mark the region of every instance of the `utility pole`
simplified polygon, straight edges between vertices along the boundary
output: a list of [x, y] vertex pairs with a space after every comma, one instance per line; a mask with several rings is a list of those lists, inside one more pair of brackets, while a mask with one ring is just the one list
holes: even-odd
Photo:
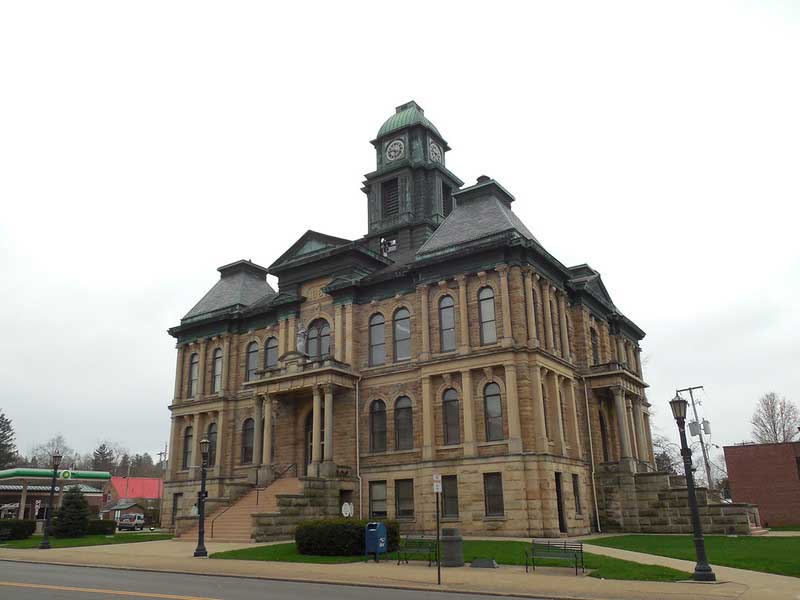
[[695, 400], [693, 396], [693, 390], [704, 389], [703, 386], [693, 386], [675, 391], [679, 395], [683, 392], [688, 392], [690, 396], [694, 417], [698, 427], [699, 439], [703, 456], [704, 463], [707, 479], [707, 485], [709, 489], [713, 486], [713, 484], [707, 450], [703, 435], [703, 428], [698, 416]]

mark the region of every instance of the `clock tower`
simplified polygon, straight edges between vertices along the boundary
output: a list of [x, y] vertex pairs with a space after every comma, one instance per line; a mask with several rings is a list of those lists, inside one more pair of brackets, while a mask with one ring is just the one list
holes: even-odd
[[370, 248], [392, 258], [417, 250], [453, 209], [453, 194], [464, 183], [446, 168], [446, 153], [450, 148], [433, 123], [425, 117], [423, 109], [413, 100], [396, 108], [396, 112], [382, 126], [372, 143], [376, 151], [376, 170], [366, 175], [362, 190], [368, 197], [368, 233], [365, 238]]

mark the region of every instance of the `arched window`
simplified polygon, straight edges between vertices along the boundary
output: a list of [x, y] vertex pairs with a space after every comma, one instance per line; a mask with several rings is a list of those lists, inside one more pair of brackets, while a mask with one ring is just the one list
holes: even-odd
[[309, 357], [313, 360], [321, 360], [330, 356], [330, 325], [323, 319], [317, 319], [310, 324], [307, 333], [307, 350]]
[[395, 445], [395, 450], [404, 450], [413, 448], [413, 410], [411, 400], [406, 396], [401, 396], [396, 401], [394, 411]]
[[223, 354], [221, 349], [217, 348], [213, 353], [212, 362], [212, 393], [220, 393], [222, 385]]
[[592, 353], [593, 365], [597, 365], [600, 364], [600, 357], [599, 340], [597, 332], [593, 327], [590, 331], [591, 343], [591, 349]]
[[385, 319], [380, 313], [376, 313], [369, 319], [369, 362], [370, 366], [382, 365], [385, 361]]
[[371, 452], [382, 452], [386, 450], [386, 408], [385, 403], [381, 400], [374, 400], [370, 406], [370, 448]]
[[504, 439], [503, 427], [502, 404], [500, 392], [500, 387], [493, 382], [486, 385], [484, 389], [484, 414], [486, 441], [495, 441]]
[[444, 441], [445, 445], [460, 444], [460, 425], [459, 402], [458, 394], [455, 389], [449, 388], [444, 392], [443, 399], [443, 411]]
[[394, 360], [396, 361], [403, 360], [411, 359], [411, 335], [410, 312], [405, 308], [400, 308], [394, 313], [393, 328]]
[[190, 468], [193, 438], [193, 429], [191, 426], [187, 426], [184, 430], [182, 460], [182, 469], [186, 470]]
[[494, 293], [492, 287], [485, 287], [480, 290], [478, 297], [479, 301], [480, 335], [481, 335], [481, 345], [495, 344], [497, 339], [495, 316]]
[[277, 367], [278, 359], [278, 340], [274, 337], [269, 337], [265, 346], [265, 369], [271, 369]]
[[255, 426], [253, 418], [249, 418], [244, 421], [242, 428], [241, 462], [241, 464], [250, 464], [253, 462], [254, 450], [254, 432]]
[[440, 344], [440, 352], [455, 351], [455, 331], [454, 308], [454, 302], [451, 296], [445, 295], [439, 301]]
[[218, 434], [216, 422], [211, 422], [208, 427], [206, 438], [209, 442], [208, 459], [208, 467], [214, 467], [216, 463], [216, 456], [217, 436]]
[[603, 461], [607, 462], [611, 461], [609, 447], [608, 431], [606, 422], [604, 417], [602, 413], [600, 413], [599, 418], [600, 425], [601, 443], [602, 450], [603, 456]]
[[256, 379], [256, 372], [258, 369], [258, 358], [259, 348], [257, 342], [252, 342], [247, 346], [246, 355], [246, 366], [245, 381], [251, 381]]
[[188, 397], [192, 398], [196, 397], [198, 388], [199, 358], [197, 353], [193, 353], [190, 357], [188, 380]]

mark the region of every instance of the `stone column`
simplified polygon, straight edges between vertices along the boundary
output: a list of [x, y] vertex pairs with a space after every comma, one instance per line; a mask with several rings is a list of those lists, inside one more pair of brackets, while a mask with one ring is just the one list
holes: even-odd
[[177, 346], [176, 373], [174, 395], [174, 401], [176, 402], [182, 398], [183, 370], [185, 351], [183, 344], [182, 345]]
[[522, 453], [522, 445], [520, 415], [518, 394], [516, 365], [512, 363], [508, 363], [504, 365], [508, 415], [508, 432], [509, 436], [508, 445], [508, 449], [509, 453]]
[[351, 303], [346, 304], [344, 308], [346, 321], [345, 346], [345, 362], [355, 367], [354, 362], [355, 358], [354, 353], [354, 339], [355, 333], [353, 304]]
[[635, 365], [636, 370], [637, 374], [641, 377], [643, 375], [641, 361], [641, 349], [637, 346], [634, 351]]
[[618, 435], [620, 450], [620, 469], [630, 472], [634, 472], [634, 467], [631, 449], [631, 445], [627, 423], [627, 415], [625, 403], [624, 392], [621, 387], [613, 387], [612, 391], [614, 398], [614, 405], [617, 421]]
[[548, 370], [545, 379], [549, 398], [551, 399], [550, 406], [551, 415], [555, 417], [551, 422], [555, 424], [554, 431], [552, 428], [553, 439], [556, 452], [562, 456], [566, 456], [566, 444], [563, 419], [562, 420], [561, 401], [561, 397], [559, 391], [558, 375]]
[[27, 499], [28, 481], [23, 479], [22, 486], [22, 490], [19, 504], [18, 515], [18, 519], [22, 520], [25, 518], [24, 515]]
[[430, 329], [429, 306], [428, 284], [422, 284], [417, 287], [420, 310], [420, 320], [419, 324], [421, 332], [421, 350], [419, 360], [428, 360], [430, 357]]
[[288, 317], [286, 332], [286, 337], [287, 351], [292, 350], [296, 350], [296, 317], [294, 314], [290, 314]]
[[345, 342], [345, 334], [343, 320], [343, 311], [341, 303], [334, 306], [334, 328], [335, 332], [334, 353], [334, 361], [343, 362]]
[[626, 357], [623, 340], [621, 336], [617, 334], [616, 342], [617, 340], [617, 359], [620, 364], [626, 364]]
[[223, 362], [222, 385], [222, 390], [224, 394], [229, 391], [230, 376], [231, 352], [231, 335], [227, 334], [224, 339], [223, 348]]
[[198, 391], [197, 398], [200, 399], [205, 395], [206, 363], [206, 350], [207, 344], [206, 340], [200, 340], [198, 371]]
[[643, 414], [644, 425], [646, 433], [646, 439], [648, 455], [650, 464], [655, 467], [655, 460], [652, 439], [652, 435], [650, 425], [649, 416], [648, 412], [644, 411]]
[[526, 303], [526, 308], [528, 332], [528, 345], [531, 347], [538, 347], [539, 343], [537, 331], [535, 311], [532, 275], [531, 269], [524, 269], [523, 274]]
[[477, 456], [477, 446], [475, 426], [473, 391], [470, 369], [461, 370], [463, 403], [464, 437], [463, 452], [465, 457], [472, 457]]
[[262, 429], [263, 409], [263, 396], [259, 393], [255, 398], [255, 414], [254, 418], [255, 422], [254, 433], [254, 449], [253, 464], [259, 467], [262, 463], [263, 431]]
[[202, 434], [201, 413], [197, 413], [192, 416], [192, 424], [193, 434], [191, 454], [191, 458], [189, 468], [192, 479], [197, 478], [198, 468], [200, 464], [200, 453], [199, 444]]
[[422, 385], [422, 410], [423, 432], [423, 445], [422, 454], [423, 460], [432, 460], [434, 456], [434, 436], [433, 432], [434, 424], [434, 420], [433, 401], [431, 393], [431, 381], [430, 376], [423, 376], [421, 381]]
[[577, 403], [576, 384], [575, 380], [571, 379], [567, 381], [570, 410], [572, 417], [570, 424], [574, 443], [575, 457], [581, 459], [583, 455], [582, 450]]
[[513, 343], [513, 334], [511, 318], [510, 303], [510, 298], [508, 280], [508, 266], [505, 264], [498, 264], [495, 269], [499, 273], [500, 279], [500, 284], [502, 307], [503, 337], [501, 341], [502, 346], [510, 347]]
[[569, 337], [567, 318], [566, 308], [565, 293], [560, 292], [558, 295], [559, 313], [560, 324], [561, 346], [561, 353], [563, 358], [569, 361], [571, 360], [570, 354]]
[[312, 437], [312, 449], [311, 464], [309, 465], [308, 472], [310, 476], [315, 477], [319, 476], [319, 467], [321, 458], [320, 454], [321, 436], [321, 429], [322, 425], [321, 418], [321, 394], [319, 389], [316, 385], [313, 390]]
[[646, 435], [644, 427], [641, 401], [637, 399], [634, 400], [632, 409], [633, 411], [634, 425], [638, 450], [638, 457], [641, 462], [649, 462], [649, 453], [647, 447]]
[[458, 294], [459, 300], [458, 304], [459, 312], [459, 322], [460, 332], [458, 348], [460, 354], [468, 354], [470, 350], [468, 312], [467, 289], [467, 280], [466, 275], [461, 274], [456, 277], [458, 284]]
[[545, 335], [546, 349], [551, 352], [555, 352], [553, 329], [550, 300], [550, 285], [546, 280], [542, 280], [542, 306], [544, 318], [545, 330]]
[[180, 456], [177, 450], [175, 442], [178, 436], [177, 431], [183, 421], [181, 417], [173, 417], [171, 419], [171, 424], [167, 463], [167, 474], [165, 479], [169, 480], [174, 478], [176, 472], [179, 470]]
[[324, 429], [325, 433], [323, 462], [321, 466], [320, 476], [334, 478], [336, 474], [336, 469], [334, 461], [334, 442], [333, 438], [334, 424], [334, 410], [333, 406], [334, 394], [333, 385], [327, 385], [324, 390]]
[[286, 341], [287, 335], [286, 336], [287, 323], [287, 319], [279, 318], [278, 335], [278, 344], [279, 356], [281, 356], [287, 352], [287, 345]]
[[632, 452], [634, 457], [638, 460], [640, 458], [637, 434], [635, 423], [633, 400], [629, 395], [626, 399], [627, 420], [630, 434]]
[[545, 412], [544, 399], [542, 395], [542, 383], [540, 367], [534, 366], [531, 370], [532, 381], [531, 383], [532, 391], [531, 395], [534, 403], [534, 421], [536, 450], [539, 452], [547, 452], [549, 449], [545, 419], [546, 419]]
[[272, 456], [272, 447], [273, 443], [272, 434], [272, 425], [273, 411], [272, 400], [268, 394], [264, 394], [264, 406], [263, 410], [264, 418], [264, 430], [262, 444], [262, 464], [267, 465], [271, 465]]
[[634, 371], [636, 370], [636, 365], [634, 357], [634, 351], [631, 343], [626, 344], [628, 365], [631, 370]]
[[216, 450], [216, 464], [217, 474], [221, 475], [223, 471], [224, 459], [225, 458], [224, 451], [225, 432], [224, 423], [224, 410], [218, 410], [216, 418], [217, 431]]

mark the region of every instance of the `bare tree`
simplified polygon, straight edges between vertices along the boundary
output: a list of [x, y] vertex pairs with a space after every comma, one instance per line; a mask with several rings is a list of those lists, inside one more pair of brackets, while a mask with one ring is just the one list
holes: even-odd
[[679, 445], [671, 441], [666, 437], [662, 435], [656, 435], [653, 439], [653, 448], [656, 467], [657, 471], [673, 474], [683, 474], [684, 470]]
[[768, 392], [759, 399], [751, 420], [753, 437], [760, 443], [780, 443], [793, 441], [798, 435], [798, 427], [800, 427], [800, 409], [784, 397], [780, 397], [774, 392]]

